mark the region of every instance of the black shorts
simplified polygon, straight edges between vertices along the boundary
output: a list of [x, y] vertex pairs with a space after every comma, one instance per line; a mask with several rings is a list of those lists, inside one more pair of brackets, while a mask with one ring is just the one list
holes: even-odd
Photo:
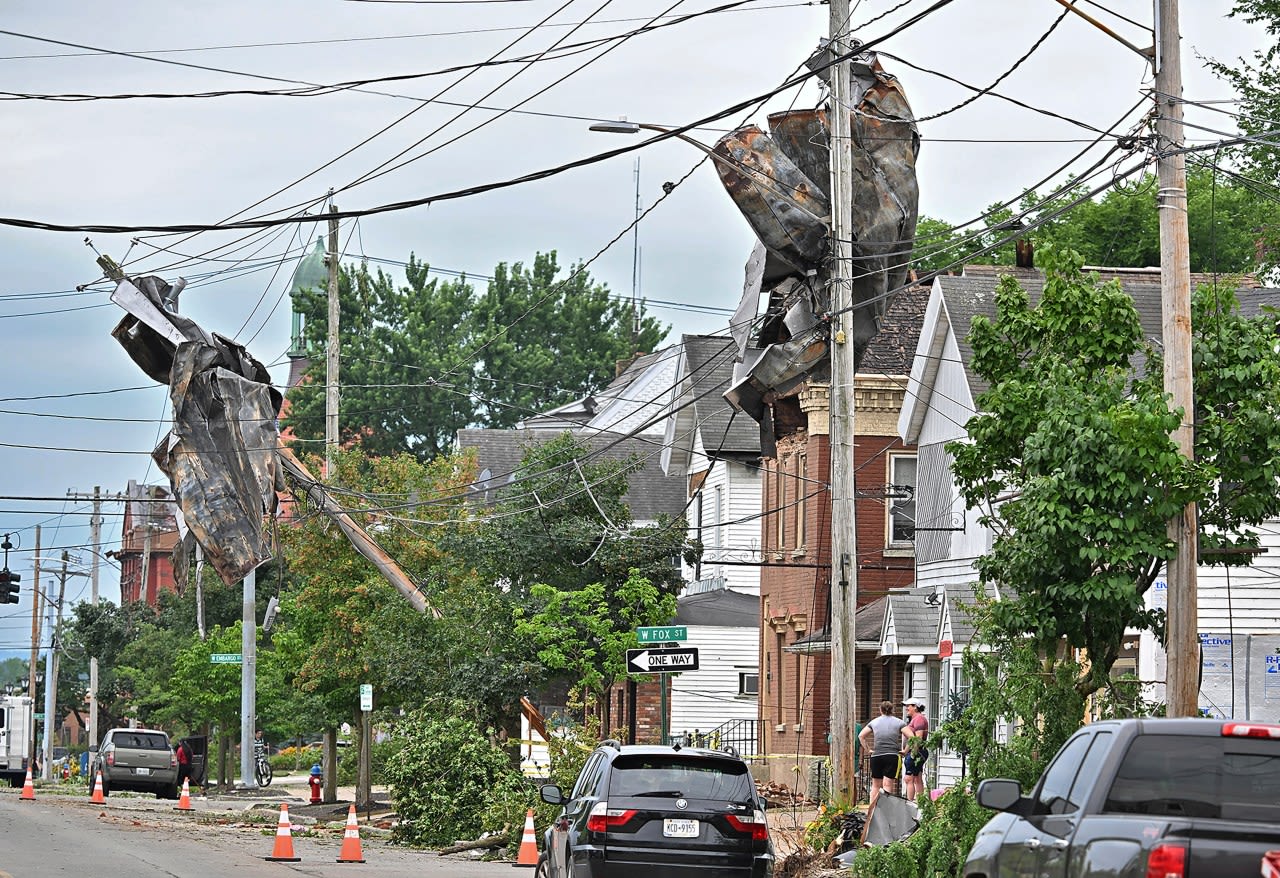
[[870, 770], [872, 779], [886, 779], [893, 780], [898, 778], [901, 771], [901, 758], [899, 754], [883, 754], [870, 757]]

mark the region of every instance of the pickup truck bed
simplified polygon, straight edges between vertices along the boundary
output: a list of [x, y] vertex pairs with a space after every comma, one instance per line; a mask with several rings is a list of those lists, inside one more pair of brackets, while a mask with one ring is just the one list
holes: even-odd
[[979, 785], [978, 802], [1002, 811], [980, 831], [963, 870], [966, 878], [994, 878], [1009, 875], [1034, 875], [1040, 878], [1234, 878], [1258, 878], [1266, 851], [1280, 849], [1280, 726], [1206, 719], [1133, 719], [1099, 722], [1086, 726], [1066, 742], [1029, 795], [1023, 795], [1015, 780], [988, 780]]

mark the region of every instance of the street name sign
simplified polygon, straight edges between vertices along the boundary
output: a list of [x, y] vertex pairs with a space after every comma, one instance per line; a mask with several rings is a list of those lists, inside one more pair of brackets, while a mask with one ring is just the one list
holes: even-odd
[[238, 664], [242, 663], [242, 654], [238, 653], [212, 653], [210, 656], [210, 663], [219, 663]]
[[656, 643], [679, 642], [687, 640], [688, 634], [686, 626], [661, 626], [657, 627], [637, 627], [636, 632], [640, 644]]
[[670, 673], [697, 670], [699, 666], [697, 647], [685, 647], [673, 649], [653, 650], [640, 649], [626, 651], [627, 669], [629, 673]]

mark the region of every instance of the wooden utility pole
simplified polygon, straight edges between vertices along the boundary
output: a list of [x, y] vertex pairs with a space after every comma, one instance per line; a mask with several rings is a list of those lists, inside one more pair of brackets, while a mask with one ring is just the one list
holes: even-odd
[[[852, 232], [850, 220], [852, 169], [851, 109], [853, 105], [850, 62], [844, 59], [830, 69], [831, 209], [831, 261], [829, 267], [829, 299], [831, 312], [830, 448], [831, 544], [831, 683], [830, 704], [832, 799], [848, 803], [856, 800], [855, 723], [856, 690], [855, 657], [856, 651], [855, 618], [857, 599], [853, 440], [855, 356], [852, 327]], [[850, 50], [846, 32], [850, 19], [849, 0], [830, 0], [830, 53], [837, 58]]]
[[[325, 460], [326, 466], [325, 479], [333, 480], [333, 459], [338, 441], [339, 407], [339, 352], [340, 348], [339, 335], [340, 311], [339, 288], [339, 255], [338, 220], [331, 217], [328, 222], [329, 231], [327, 260], [328, 276], [328, 317], [326, 357], [325, 428]], [[330, 203], [330, 214], [337, 212], [337, 205]]]
[[[1155, 0], [1155, 71], [1159, 233], [1161, 256], [1163, 371], [1164, 386], [1173, 407], [1183, 409], [1182, 422], [1172, 435], [1181, 454], [1193, 458], [1194, 397], [1193, 393], [1189, 253], [1185, 159], [1181, 151], [1184, 139], [1178, 0]], [[1168, 567], [1166, 712], [1168, 716], [1194, 716], [1198, 712], [1199, 662], [1197, 583], [1197, 508], [1191, 502], [1169, 524], [1168, 533], [1177, 550]]]
[[[29, 667], [29, 679], [27, 693], [34, 704], [37, 697], [37, 668], [39, 644], [41, 635], [40, 613], [41, 609], [41, 592], [40, 587], [41, 565], [41, 525], [35, 525], [35, 556], [33, 562], [33, 580], [31, 588], [32, 616], [32, 636]], [[36, 753], [36, 738], [32, 727], [29, 731], [31, 737], [28, 748], [29, 764], [34, 765]]]

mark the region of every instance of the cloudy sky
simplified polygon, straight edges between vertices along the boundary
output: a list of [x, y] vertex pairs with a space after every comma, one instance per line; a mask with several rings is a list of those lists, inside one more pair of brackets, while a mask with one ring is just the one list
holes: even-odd
[[[251, 232], [157, 233], [157, 226], [319, 213], [329, 189], [341, 210], [361, 210], [493, 184], [642, 141], [587, 131], [592, 120], [617, 119], [682, 126], [776, 89], [794, 74], [828, 29], [826, 6], [782, 0], [639, 2], [635, 0], [433, 0], [297, 0], [100, 4], [8, 2], [0, 41], [0, 125], [6, 140], [0, 159], [0, 331], [4, 340], [0, 390], [0, 530], [11, 534], [10, 568], [23, 575], [23, 603], [0, 609], [0, 651], [29, 645], [31, 561], [37, 523], [48, 555], [67, 548], [88, 563], [88, 506], [66, 495], [162, 479], [147, 457], [167, 418], [167, 394], [144, 377], [108, 334], [120, 317], [94, 262], [94, 250], [126, 261], [129, 273], [189, 279], [180, 307], [208, 329], [241, 339], [283, 381], [291, 326], [286, 286], [297, 258], [322, 230], [311, 221]], [[1132, 130], [1146, 107], [1126, 116], [1152, 82], [1140, 56], [1071, 14], [1053, 0], [958, 0], [909, 25], [933, 0], [853, 0], [854, 36], [878, 45], [923, 120], [920, 162], [921, 212], [954, 222], [965, 222], [1059, 169], [1103, 129]], [[523, 185], [342, 223], [345, 258], [375, 260], [389, 271], [413, 253], [440, 269], [484, 277], [500, 262], [530, 261], [538, 251], [558, 250], [562, 264], [594, 258], [589, 271], [621, 297], [632, 294], [637, 160], [640, 203], [647, 208], [701, 159], [690, 146], [673, 140]], [[640, 293], [678, 334], [723, 331], [739, 293], [752, 235], [705, 163], [639, 224]], [[1262, 45], [1262, 32], [1228, 17], [1229, 0], [1194, 0], [1183, 4], [1185, 95], [1198, 103], [1230, 99], [1232, 92], [1202, 70], [1198, 54], [1229, 61]], [[1150, 45], [1151, 0], [1081, 4], [1138, 46]], [[764, 124], [768, 112], [820, 102], [812, 82], [708, 126], [694, 135], [707, 143], [745, 121]], [[1230, 103], [1188, 110], [1188, 119], [1205, 128], [1234, 132]], [[1029, 107], [988, 95], [949, 113], [974, 92], [937, 74], [983, 89], [1002, 76], [1048, 32], [1040, 46], [994, 90]], [[120, 234], [29, 229], [27, 223], [138, 227]], [[405, 77], [309, 96], [281, 92], [388, 77]], [[104, 549], [119, 543], [120, 506], [107, 505]], [[118, 601], [118, 571], [108, 563], [102, 573], [102, 596]], [[86, 577], [68, 579], [70, 602], [87, 597]], [[1188, 130], [1191, 142], [1218, 137], [1202, 128]], [[1095, 150], [1071, 167], [1079, 172], [1100, 154]]]

